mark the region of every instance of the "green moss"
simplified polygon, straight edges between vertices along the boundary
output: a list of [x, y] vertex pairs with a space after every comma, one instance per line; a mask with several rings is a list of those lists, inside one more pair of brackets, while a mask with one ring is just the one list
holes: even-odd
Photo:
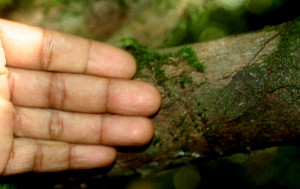
[[[183, 89], [191, 92], [197, 85], [193, 83], [193, 79], [190, 74], [192, 72], [204, 72], [204, 66], [198, 61], [198, 57], [193, 49], [189, 47], [182, 47], [177, 52], [169, 53], [159, 53], [139, 44], [136, 40], [130, 39], [124, 39], [122, 40], [124, 48], [134, 56], [137, 62], [137, 71], [136, 78], [140, 78], [147, 79], [146, 75], [149, 75], [150, 80], [156, 84], [154, 85], [162, 86], [164, 92], [162, 94], [163, 98], [167, 98], [168, 104], [161, 106], [165, 108], [171, 106], [176, 102], [185, 104], [187, 100], [192, 100], [190, 99], [186, 99], [179, 93], [178, 89]], [[192, 106], [191, 109], [180, 115], [172, 116], [172, 126], [168, 127], [168, 133], [172, 138], [174, 142], [188, 139], [190, 134], [190, 129], [198, 129], [198, 133], [202, 130], [198, 128], [201, 122], [204, 118], [204, 115], [197, 115], [197, 111], [195, 113]], [[176, 66], [183, 63], [187, 66], [186, 70], [182, 70], [179, 74], [180, 75], [167, 77], [163, 68], [164, 65]], [[173, 128], [181, 128], [178, 132], [174, 132]], [[186, 151], [189, 148], [184, 147]], [[204, 112], [202, 106], [201, 111]], [[198, 100], [197, 104], [201, 102]]]
[[156, 146], [154, 145], [160, 145], [160, 144], [162, 141], [160, 137], [158, 136], [156, 132], [155, 131], [153, 137], [152, 141], [152, 145]]
[[[185, 60], [190, 66], [194, 68], [199, 72], [204, 72], [204, 66], [199, 62], [196, 54], [193, 49], [189, 47], [185, 47], [181, 48], [178, 52], [172, 53], [159, 53], [148, 48], [140, 44], [134, 39], [122, 39], [123, 47], [134, 56], [137, 62], [137, 77], [142, 77], [140, 71], [145, 68], [150, 69], [154, 73], [157, 80], [157, 85], [162, 85], [169, 79], [165, 75], [164, 70], [162, 70], [162, 66], [167, 64], [171, 64], [169, 59]], [[184, 77], [180, 82], [181, 88], [185, 88], [185, 84], [193, 82], [191, 77]]]
[[[299, 18], [292, 22], [286, 23], [281, 31], [281, 38], [280, 42], [276, 51], [269, 56], [264, 60], [265, 66], [263, 67], [269, 77], [268, 77], [263, 80], [266, 87], [265, 91], [271, 92], [275, 92], [275, 91], [283, 88], [289, 93], [294, 93], [293, 96], [300, 91], [300, 86], [299, 73], [300, 67], [300, 18]], [[295, 93], [291, 91], [297, 92]]]
[[[249, 142], [249, 130], [253, 133], [259, 133], [262, 129], [272, 129], [271, 133], [282, 133], [283, 130], [287, 133], [299, 133], [299, 123], [298, 119], [300, 112], [300, 27], [300, 18], [285, 24], [278, 31], [281, 37], [279, 42], [275, 51], [267, 56], [260, 62], [238, 72], [232, 77], [232, 81], [220, 92], [213, 108], [215, 109], [214, 118], [221, 121], [215, 122], [211, 125], [212, 129], [206, 130], [204, 136], [210, 143], [228, 145], [229, 141], [224, 138], [224, 133], [230, 133], [231, 142], [238, 141], [243, 145]], [[283, 139], [279, 137], [271, 140], [280, 141]], [[203, 122], [204, 126], [206, 121], [204, 118]], [[267, 40], [267, 43], [271, 40]]]
[[180, 83], [180, 87], [183, 89], [185, 89], [185, 84], [192, 83], [192, 77], [183, 77], [181, 81], [178, 83]]
[[140, 45], [136, 40], [132, 39], [122, 39], [123, 46], [124, 46], [126, 50], [132, 54], [135, 58], [137, 62], [137, 77], [140, 77], [139, 72], [141, 69], [146, 68], [150, 68], [151, 71], [155, 73], [157, 80], [158, 85], [162, 85], [167, 79], [167, 78], [164, 73], [164, 72], [161, 68], [162, 65], [167, 63], [167, 56], [165, 55], [161, 55], [157, 52], [153, 52], [147, 47]]
[[194, 68], [199, 72], [203, 73], [204, 71], [204, 65], [199, 62], [198, 59], [198, 58], [195, 52], [192, 48], [185, 46], [186, 47], [182, 47], [176, 54], [175, 52], [175, 56], [181, 57], [181, 58], [185, 59], [190, 66]]

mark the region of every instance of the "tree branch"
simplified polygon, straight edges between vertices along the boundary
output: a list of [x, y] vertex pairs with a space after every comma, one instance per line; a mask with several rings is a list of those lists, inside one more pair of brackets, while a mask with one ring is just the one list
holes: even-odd
[[[155, 128], [155, 135], [151, 144], [143, 148], [119, 148], [119, 154], [118, 159], [114, 165], [106, 169], [86, 171], [82, 172], [78, 171], [68, 174], [67, 178], [95, 177], [110, 177], [140, 174], [145, 175], [188, 163], [194, 160], [204, 158], [212, 158], [239, 152], [245, 152], [256, 149], [260, 149], [277, 145], [298, 145], [300, 137], [299, 119], [300, 109], [299, 93], [300, 89], [300, 76], [298, 67], [300, 63], [300, 38], [298, 30], [292, 30], [285, 35], [279, 35], [277, 31], [263, 31], [230, 37], [208, 42], [189, 45], [195, 51], [200, 62], [205, 65], [205, 72], [201, 73], [187, 63], [186, 61], [172, 57], [168, 59], [169, 63], [161, 66], [161, 70], [153, 66], [156, 62], [151, 62], [149, 67], [140, 69], [135, 79], [145, 81], [157, 86], [162, 96], [162, 106], [159, 112], [152, 118]], [[181, 47], [176, 47], [159, 51], [163, 53], [175, 52]], [[62, 179], [66, 178], [65, 172], [63, 177], [56, 172], [55, 177]], [[163, 74], [163, 80], [156, 76]]]
[[[117, 161], [113, 168], [108, 174], [109, 176], [138, 174], [145, 174], [162, 170], [177, 164], [184, 164], [199, 158], [211, 158], [222, 155], [280, 145], [298, 144], [300, 136], [299, 123], [299, 91], [297, 65], [293, 66], [285, 61], [290, 61], [294, 64], [300, 64], [294, 59], [299, 58], [299, 46], [295, 47], [293, 52], [288, 53], [296, 55], [288, 58], [279, 50], [282, 39], [277, 31], [262, 31], [255, 33], [250, 33], [203, 43], [188, 45], [196, 51], [199, 60], [206, 66], [204, 73], [199, 73], [185, 62], [181, 61], [163, 66], [164, 72], [168, 80], [158, 86], [154, 74], [136, 79], [149, 82], [157, 86], [161, 93], [163, 98], [161, 111], [152, 118], [155, 128], [155, 136], [152, 143], [146, 151], [138, 153], [131, 153], [121, 152]], [[192, 78], [192, 82], [185, 82], [183, 88], [180, 82], [185, 78]], [[162, 50], [165, 52], [176, 52], [180, 47]], [[142, 72], [148, 72], [144, 68]]]

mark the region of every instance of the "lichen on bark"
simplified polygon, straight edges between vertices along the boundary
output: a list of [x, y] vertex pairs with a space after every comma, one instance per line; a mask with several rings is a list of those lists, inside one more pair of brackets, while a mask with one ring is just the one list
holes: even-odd
[[[300, 134], [299, 122], [300, 104], [299, 94], [300, 84], [299, 78], [300, 74], [300, 27], [299, 18], [293, 22], [285, 24], [280, 30], [281, 39], [276, 50], [261, 61], [245, 68], [234, 75], [231, 82], [222, 91], [216, 103], [216, 116], [219, 116], [218, 121], [214, 123], [216, 132], [213, 134], [214, 140], [214, 145], [226, 145], [255, 146], [264, 145], [263, 143], [269, 141], [264, 138], [269, 137], [275, 143], [284, 144], [285, 138]], [[230, 137], [227, 136], [230, 132]]]
[[[199, 158], [208, 158], [272, 146], [297, 143], [300, 139], [299, 122], [299, 64], [299, 36], [300, 20], [298, 19], [272, 31], [263, 31], [224, 38], [217, 40], [187, 46], [194, 50], [200, 62], [204, 65], [205, 69], [203, 73], [199, 72], [185, 60], [181, 57], [173, 56], [183, 47], [174, 47], [170, 49], [165, 49], [154, 53], [147, 48], [143, 49], [145, 56], [140, 56], [145, 63], [138, 66], [138, 73], [134, 79], [149, 82], [156, 86], [162, 95], [162, 105], [160, 110], [152, 119], [155, 129], [154, 139], [147, 150], [137, 153], [120, 153], [117, 163], [108, 175], [124, 175], [124, 170], [128, 174], [155, 172], [192, 161]], [[132, 44], [132, 41], [127, 41], [127, 44]]]

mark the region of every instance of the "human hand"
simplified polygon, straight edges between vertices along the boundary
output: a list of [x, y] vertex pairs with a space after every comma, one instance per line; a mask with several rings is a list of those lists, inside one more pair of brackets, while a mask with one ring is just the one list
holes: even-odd
[[115, 161], [116, 153], [114, 146], [139, 146], [147, 144], [153, 136], [153, 126], [148, 116], [152, 115], [159, 109], [161, 101], [159, 92], [151, 85], [136, 81], [128, 80], [136, 73], [135, 59], [124, 51], [105, 44], [63, 34], [50, 30], [28, 26], [0, 19], [0, 175], [9, 175], [27, 172], [52, 172], [73, 169], [85, 169], [107, 167]]

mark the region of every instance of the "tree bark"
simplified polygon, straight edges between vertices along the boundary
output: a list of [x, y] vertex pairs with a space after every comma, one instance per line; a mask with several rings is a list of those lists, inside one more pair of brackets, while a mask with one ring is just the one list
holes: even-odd
[[[169, 80], [161, 86], [157, 86], [162, 95], [162, 106], [159, 112], [152, 118], [155, 128], [155, 136], [149, 148], [142, 152], [125, 152], [133, 149], [121, 149], [117, 162], [106, 175], [111, 176], [138, 174], [160, 171], [179, 164], [184, 164], [200, 158], [212, 158], [218, 156], [264, 148], [276, 145], [283, 145], [298, 144], [300, 135], [299, 128], [299, 95], [297, 87], [292, 87], [292, 72], [277, 65], [274, 71], [268, 63], [262, 61], [277, 49], [281, 37], [277, 31], [261, 31], [259, 32], [246, 34], [230, 37], [208, 42], [189, 45], [196, 52], [199, 59], [206, 67], [204, 73], [200, 73], [190, 67], [183, 61], [163, 66], [165, 73]], [[138, 80], [141, 80], [156, 84], [154, 76], [150, 74]], [[166, 52], [176, 51], [179, 47], [162, 50]], [[299, 46], [298, 50], [294, 52], [299, 58]], [[271, 88], [272, 83], [277, 87]], [[147, 73], [147, 69], [142, 71]]]

